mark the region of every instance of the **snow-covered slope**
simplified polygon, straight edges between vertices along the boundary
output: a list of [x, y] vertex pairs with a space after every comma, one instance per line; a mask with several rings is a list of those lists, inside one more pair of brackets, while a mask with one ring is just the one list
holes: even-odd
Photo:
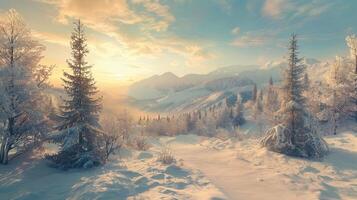
[[155, 75], [143, 80], [137, 82], [131, 85], [128, 90], [128, 95], [139, 100], [146, 100], [151, 99], [160, 98], [166, 95], [171, 92], [177, 92], [197, 86], [206, 82], [227, 77], [237, 76], [244, 71], [251, 70], [255, 70], [260, 67], [252, 65], [242, 66], [233, 66], [223, 67], [211, 72], [207, 74], [188, 74], [182, 77], [178, 77], [171, 72], [167, 72], [163, 74], [159, 75]]
[[[275, 61], [269, 62], [262, 67], [253, 65], [243, 66], [230, 66], [220, 68], [207, 74], [189, 74], [182, 77], [178, 77], [171, 73], [167, 73], [160, 75], [156, 75], [138, 82], [129, 87], [129, 96], [133, 97], [132, 104], [144, 110], [158, 112], [186, 111], [192, 109], [203, 108], [220, 102], [225, 97], [223, 96], [227, 91], [238, 93], [249, 91], [255, 82], [260, 88], [267, 84], [271, 76], [275, 83], [280, 82], [283, 69], [288, 65], [285, 61]], [[328, 71], [330, 64], [326, 62], [321, 62], [315, 59], [309, 58], [302, 61], [306, 66], [309, 77], [314, 77], [314, 81], [321, 80]]]
[[163, 97], [151, 100], [139, 101], [135, 101], [134, 104], [144, 110], [152, 111], [169, 112], [178, 111], [178, 112], [195, 110], [196, 109], [207, 108], [207, 107], [218, 103], [224, 99], [227, 92], [232, 92], [238, 94], [242, 92], [251, 90], [253, 83], [251, 80], [237, 77], [229, 77], [225, 78], [222, 78], [211, 81], [209, 81], [187, 89], [175, 92], [171, 91], [164, 96]]

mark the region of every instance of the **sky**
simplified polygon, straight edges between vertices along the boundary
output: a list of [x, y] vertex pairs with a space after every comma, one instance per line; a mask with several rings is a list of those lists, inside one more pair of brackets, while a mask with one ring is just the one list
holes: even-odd
[[351, 0], [198, 0], [20, 0], [0, 0], [0, 12], [4, 12], [10, 9], [14, 9], [22, 15], [36, 39], [46, 46], [43, 60], [43, 64], [53, 64], [57, 66], [52, 79], [55, 84], [59, 84], [63, 70], [68, 70], [66, 63], [70, 53], [69, 40], [74, 20], [81, 19], [85, 25], [89, 48], [88, 62], [93, 65], [93, 72], [99, 84], [129, 84], [145, 77], [170, 71], [180, 76], [190, 73], [207, 73], [222, 66], [257, 64], [262, 66], [269, 61], [280, 60], [286, 55], [287, 43], [292, 32], [298, 34], [301, 56], [323, 60], [347, 54], [345, 39], [347, 35], [357, 33], [357, 0]]

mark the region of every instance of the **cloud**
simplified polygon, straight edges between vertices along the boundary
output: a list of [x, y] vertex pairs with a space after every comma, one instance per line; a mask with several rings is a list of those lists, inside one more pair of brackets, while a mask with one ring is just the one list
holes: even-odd
[[134, 55], [145, 55], [156, 56], [161, 53], [168, 52], [172, 52], [191, 57], [206, 57], [202, 54], [192, 53], [191, 48], [199, 46], [202, 48], [198, 43], [184, 38], [179, 37], [169, 31], [169, 28], [175, 20], [175, 16], [171, 13], [169, 7], [158, 0], [105, 0], [99, 1], [77, 0], [37, 0], [54, 6], [58, 11], [56, 19], [59, 23], [67, 24], [74, 19], [80, 18], [84, 23], [88, 27], [92, 30], [115, 39], [118, 44], [125, 54]]
[[305, 1], [282, 0], [264, 0], [264, 2], [262, 8], [262, 13], [263, 15], [271, 18], [276, 19], [288, 18], [293, 19], [297, 17], [312, 17], [320, 15], [329, 9], [330, 9], [333, 4], [334, 3], [326, 3], [326, 1], [319, 0]]
[[238, 35], [240, 32], [240, 27], [234, 27], [236, 28], [232, 29], [231, 33], [235, 35]]
[[250, 33], [247, 33], [247, 34], [240, 36], [236, 37], [231, 43], [231, 45], [239, 47], [249, 47], [260, 46], [264, 45], [268, 42], [270, 41], [271, 37], [267, 35], [258, 35]]
[[69, 40], [61, 35], [56, 34], [47, 32], [41, 32], [33, 30], [32, 31], [32, 35], [38, 40], [44, 41], [47, 42], [64, 46], [68, 46], [69, 44]]
[[270, 17], [275, 18], [279, 18], [284, 11], [288, 6], [289, 5], [287, 0], [265, 0], [265, 2], [262, 9], [263, 14]]
[[170, 24], [174, 21], [175, 21], [175, 17], [171, 14], [168, 6], [164, 5], [159, 3], [159, 1], [153, 0], [133, 0], [134, 3], [138, 5], [140, 5], [140, 4], [144, 6], [146, 10], [155, 14], [162, 19], [161, 20], [161, 21], [154, 22], [151, 25], [154, 30], [159, 31], [166, 30]]

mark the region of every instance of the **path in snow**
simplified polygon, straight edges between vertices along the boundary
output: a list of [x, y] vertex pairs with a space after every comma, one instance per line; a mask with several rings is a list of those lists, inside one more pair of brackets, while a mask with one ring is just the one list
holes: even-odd
[[[356, 199], [357, 197], [357, 159], [357, 151], [348, 151], [341, 149], [348, 144], [339, 141], [350, 142], [353, 146], [357, 141], [357, 137], [348, 133], [338, 138], [330, 138], [328, 141], [333, 149], [330, 155], [322, 162], [314, 162], [302, 159], [297, 159], [270, 152], [260, 148], [256, 140], [243, 141], [235, 144], [231, 142], [220, 144], [217, 139], [209, 139], [205, 141], [188, 143], [180, 141], [175, 141], [169, 142], [176, 157], [183, 160], [184, 165], [199, 170], [217, 187], [230, 199], [248, 199], [252, 200], [259, 199], [300, 199]], [[356, 144], [355, 148], [350, 147], [349, 150], [357, 150]]]
[[202, 171], [208, 179], [226, 195], [230, 199], [268, 199], [267, 193], [274, 199], [280, 196], [285, 198], [283, 199], [305, 199], [301, 193], [289, 191], [284, 182], [280, 182], [275, 179], [263, 179], [260, 177], [270, 177], [269, 173], [265, 172], [259, 172], [252, 168], [247, 161], [235, 159], [236, 154], [229, 151], [220, 151], [212, 150], [200, 147], [190, 148], [176, 146], [178, 147], [173, 147], [176, 156], [184, 160], [184, 164], [188, 166]]

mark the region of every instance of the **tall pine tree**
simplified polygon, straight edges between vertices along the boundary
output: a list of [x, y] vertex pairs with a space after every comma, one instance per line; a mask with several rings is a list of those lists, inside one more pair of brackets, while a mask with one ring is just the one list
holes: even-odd
[[305, 88], [304, 81], [305, 70], [305, 66], [301, 63], [302, 59], [298, 57], [298, 52], [297, 39], [295, 34], [293, 34], [289, 45], [289, 51], [288, 66], [284, 72], [283, 88], [284, 92], [284, 100], [282, 103], [284, 104], [283, 109], [282, 115], [283, 119], [283, 124], [290, 129], [295, 137], [302, 137], [303, 129], [305, 127], [304, 118], [306, 116], [305, 107], [305, 99], [302, 94], [303, 94]]
[[96, 88], [94, 79], [90, 71], [91, 67], [85, 60], [86, 57], [89, 52], [87, 47], [83, 24], [82, 24], [80, 20], [74, 23], [74, 30], [71, 36], [71, 58], [67, 61], [72, 73], [64, 72], [64, 78], [62, 79], [64, 83], [64, 87], [67, 97], [64, 101], [61, 113], [61, 122], [57, 129], [64, 134], [60, 139], [62, 143], [62, 150], [58, 155], [53, 157], [53, 161], [60, 167], [68, 168], [77, 167], [90, 167], [101, 163], [100, 152], [100, 142], [101, 132], [99, 129], [99, 115], [101, 108], [101, 98], [97, 97], [98, 90]]
[[313, 121], [306, 108], [305, 98], [303, 97], [303, 93], [306, 88], [304, 82], [305, 66], [300, 62], [303, 60], [298, 57], [298, 51], [297, 38], [295, 34], [293, 34], [289, 44], [289, 50], [288, 65], [284, 72], [283, 87], [282, 86], [284, 98], [281, 108], [279, 112], [281, 123], [269, 130], [261, 142], [263, 146], [267, 147], [268, 149], [289, 155], [304, 157], [321, 157], [328, 152], [327, 144], [316, 131], [314, 127], [308, 125], [306, 121]]
[[252, 100], [255, 104], [257, 97], [257, 86], [258, 85], [254, 84], [252, 92]]

